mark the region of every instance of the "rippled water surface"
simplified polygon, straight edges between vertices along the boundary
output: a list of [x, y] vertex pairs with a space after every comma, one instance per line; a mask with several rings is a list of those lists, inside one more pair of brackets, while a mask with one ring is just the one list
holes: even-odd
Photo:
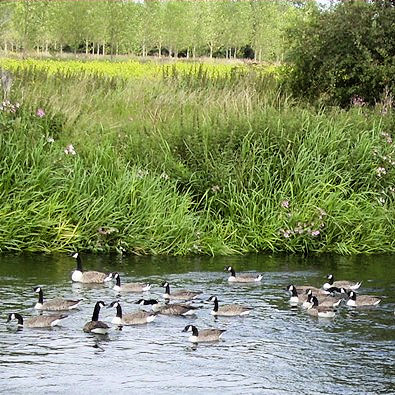
[[[108, 336], [87, 334], [82, 331], [83, 323], [90, 321], [95, 301], [102, 300], [108, 303], [117, 299], [116, 293], [107, 285], [92, 287], [72, 283], [70, 276], [76, 261], [65, 255], [0, 256], [0, 391], [11, 393], [104, 393], [108, 391], [119, 393], [243, 393], [298, 394], [386, 394], [395, 392], [395, 281], [395, 256], [358, 257], [321, 257], [317, 258], [257, 256], [217, 258], [120, 258], [116, 256], [83, 256], [84, 270], [119, 271], [122, 281], [141, 281], [153, 283], [153, 287], [144, 297], [161, 297], [163, 290], [159, 285], [167, 279], [174, 289], [186, 288], [203, 292], [201, 299], [193, 303], [203, 306], [193, 318], [160, 316], [151, 324], [133, 327], [124, 327], [122, 331], [112, 329]], [[380, 295], [383, 299], [380, 307], [358, 310], [342, 307], [334, 320], [312, 318], [299, 308], [291, 308], [284, 288], [291, 283], [321, 286], [327, 273], [333, 273], [337, 279], [362, 280], [361, 294]], [[17, 331], [14, 326], [6, 325], [7, 313], [19, 312], [25, 317], [37, 315], [33, 308], [37, 298], [33, 286], [43, 286], [45, 298], [63, 297], [84, 298], [80, 309], [69, 314], [61, 327], [49, 330], [25, 328]], [[217, 294], [221, 304], [235, 302], [252, 307], [254, 311], [247, 317], [214, 319], [210, 314], [211, 304], [202, 302]], [[189, 334], [180, 332], [189, 322], [200, 328], [218, 327], [226, 330], [222, 342], [192, 346], [188, 341]], [[256, 271], [265, 274], [261, 285], [228, 285], [224, 265], [233, 265], [240, 271]], [[134, 303], [143, 294], [126, 294], [118, 297], [125, 313], [140, 308]], [[100, 319], [110, 322], [116, 309], [102, 309]]]

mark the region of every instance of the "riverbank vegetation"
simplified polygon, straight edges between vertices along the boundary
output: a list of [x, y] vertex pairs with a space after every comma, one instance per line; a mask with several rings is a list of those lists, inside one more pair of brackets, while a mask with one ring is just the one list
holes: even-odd
[[347, 111], [335, 108], [325, 110], [295, 101], [282, 90], [275, 74], [256, 72], [254, 68], [243, 72], [223, 71], [214, 79], [203, 67], [190, 66], [192, 70], [157, 73], [160, 78], [119, 78], [82, 72], [50, 73], [36, 69], [33, 64], [22, 61], [14, 68], [10, 102], [3, 103], [0, 113], [0, 161], [1, 183], [0, 246], [2, 251], [60, 251], [73, 249], [97, 251], [115, 250], [141, 254], [223, 254], [265, 251], [352, 253], [394, 251], [394, 197], [395, 153], [392, 141], [393, 117], [372, 108], [355, 106]]
[[[139, 254], [229, 254], [255, 252], [374, 253], [395, 251], [395, 160], [393, 103], [394, 63], [391, 18], [395, 9], [391, 1], [339, 3], [325, 12], [301, 2], [240, 1], [228, 2], [229, 7], [285, 6], [296, 16], [294, 29], [282, 28], [281, 41], [288, 30], [289, 51], [271, 60], [288, 59], [288, 64], [233, 61], [143, 60], [112, 61], [1, 58], [0, 62], [3, 99], [0, 105], [0, 251], [115, 251]], [[65, 7], [105, 6], [144, 9], [151, 7], [195, 7], [196, 2], [83, 2], [51, 1], [43, 11]], [[39, 23], [29, 23], [32, 12], [25, 15], [19, 43], [18, 50], [34, 48], [33, 38], [50, 36], [26, 34], [32, 26], [39, 30]], [[39, 10], [41, 2], [3, 2], [0, 6], [26, 12], [26, 6]], [[229, 48], [241, 49], [234, 41], [219, 44], [229, 59]], [[203, 7], [225, 7], [225, 2], [207, 1]], [[207, 38], [195, 50], [207, 55]], [[256, 57], [260, 49], [253, 46], [250, 33], [248, 42]], [[76, 52], [86, 38], [81, 29]], [[341, 33], [344, 46], [335, 39]], [[217, 21], [215, 27], [226, 28]]]

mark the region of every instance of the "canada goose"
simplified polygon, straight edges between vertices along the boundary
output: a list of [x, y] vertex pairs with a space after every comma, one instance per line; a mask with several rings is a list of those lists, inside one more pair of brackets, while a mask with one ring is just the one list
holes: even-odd
[[314, 295], [311, 300], [312, 300], [312, 305], [307, 309], [307, 313], [310, 315], [317, 317], [328, 318], [332, 318], [335, 316], [335, 312], [329, 307], [321, 306], [318, 304], [318, 300]]
[[113, 301], [108, 307], [116, 307], [117, 310], [116, 317], [113, 318], [111, 322], [117, 325], [136, 325], [145, 324], [153, 321], [156, 317], [156, 313], [151, 313], [144, 311], [138, 311], [134, 313], [123, 314], [121, 306], [119, 301]]
[[198, 331], [197, 327], [193, 325], [186, 325], [182, 332], [187, 332], [192, 331], [192, 335], [187, 339], [191, 342], [195, 343], [204, 342], [212, 342], [220, 340], [220, 339], [222, 335], [226, 330], [218, 329], [204, 329], [200, 331]]
[[357, 295], [354, 291], [350, 291], [349, 294], [349, 298], [346, 303], [347, 306], [357, 307], [370, 306], [374, 306], [378, 305], [381, 301], [379, 298], [367, 295]]
[[98, 301], [95, 305], [92, 317], [92, 320], [84, 325], [83, 330], [85, 332], [90, 333], [101, 334], [105, 334], [109, 331], [109, 326], [103, 322], [99, 320], [99, 316], [100, 308], [105, 306], [105, 303], [101, 301]]
[[194, 292], [186, 290], [179, 290], [172, 293], [170, 293], [170, 285], [167, 281], [162, 284], [162, 286], [165, 287], [165, 292], [162, 296], [166, 299], [187, 300], [189, 300], [197, 298], [201, 293], [202, 292]]
[[313, 298], [316, 298], [318, 302], [319, 306], [327, 307], [331, 307], [333, 308], [338, 307], [343, 300], [341, 297], [335, 297], [329, 296], [325, 297], [317, 296], [313, 296], [312, 292], [310, 291], [307, 295], [307, 300], [301, 306], [307, 309], [313, 306]]
[[214, 303], [214, 307], [212, 311], [211, 312], [212, 315], [217, 316], [242, 316], [250, 314], [251, 308], [246, 307], [239, 305], [234, 304], [226, 305], [219, 307], [218, 302], [218, 300], [216, 296], [212, 296], [207, 300]]
[[73, 271], [72, 276], [72, 281], [77, 282], [84, 283], [97, 284], [101, 284], [112, 279], [105, 273], [94, 271], [83, 271], [81, 258], [78, 252], [72, 254], [72, 257], [77, 260], [77, 268]]
[[67, 317], [67, 315], [58, 314], [54, 315], [48, 315], [46, 316], [42, 315], [30, 318], [24, 321], [22, 317], [19, 313], [12, 313], [8, 315], [7, 323], [14, 319], [18, 320], [18, 327], [39, 328], [48, 328], [53, 327], [59, 325], [60, 321]]
[[228, 277], [228, 281], [230, 282], [245, 283], [253, 283], [262, 281], [263, 275], [261, 274], [245, 273], [236, 275], [234, 268], [231, 266], [229, 266], [224, 268], [224, 270], [230, 272], [230, 276]]
[[323, 286], [323, 290], [327, 290], [333, 287], [342, 288], [353, 290], [357, 290], [361, 285], [362, 282], [358, 282], [356, 283], [348, 281], [334, 281], [334, 277], [332, 274], [328, 274], [330, 275], [327, 275], [328, 282], [326, 282]]
[[[300, 293], [294, 285], [291, 284], [286, 287], [286, 290], [290, 292], [291, 294], [290, 300], [289, 300], [291, 304], [296, 304], [305, 302], [307, 299], [307, 293]], [[307, 290], [307, 292], [309, 291], [311, 290]]]
[[112, 288], [116, 291], [123, 292], [135, 292], [137, 293], [147, 291], [151, 288], [151, 284], [135, 283], [128, 283], [121, 285], [120, 277], [119, 273], [115, 272], [116, 273], [110, 273], [108, 277], [112, 278], [116, 280], [116, 285]]
[[59, 298], [54, 299], [44, 302], [43, 299], [43, 291], [41, 287], [35, 287], [34, 290], [35, 293], [38, 293], [38, 301], [34, 307], [35, 309], [40, 310], [62, 311], [69, 310], [77, 308], [80, 303], [82, 299], [75, 300], [71, 300]]
[[171, 303], [160, 304], [157, 300], [153, 299], [147, 300], [141, 299], [135, 303], [137, 304], [144, 305], [151, 305], [153, 311], [163, 315], [183, 316], [195, 314], [195, 310], [199, 308], [198, 307], [185, 304], [169, 304]]

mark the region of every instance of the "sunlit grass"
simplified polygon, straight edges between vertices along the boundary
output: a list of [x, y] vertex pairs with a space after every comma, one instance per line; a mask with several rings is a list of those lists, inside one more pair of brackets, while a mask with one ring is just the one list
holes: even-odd
[[[0, 250], [5, 251], [61, 251], [75, 249], [98, 251], [118, 250], [141, 254], [226, 254], [264, 251], [366, 253], [395, 251], [394, 204], [395, 155], [393, 143], [389, 141], [392, 125], [390, 116], [383, 117], [367, 109], [352, 109], [347, 112], [336, 109], [318, 110], [296, 103], [284, 93], [271, 74], [257, 73], [253, 70], [243, 73], [224, 73], [213, 77], [201, 67], [183, 72], [172, 66], [151, 78], [137, 76], [128, 78], [107, 77], [77, 69], [64, 74], [26, 65], [14, 70], [10, 102], [22, 104], [16, 112], [0, 111], [0, 200]], [[77, 155], [67, 154], [63, 151], [70, 143]], [[37, 116], [37, 109], [43, 109], [45, 116]], [[62, 61], [65, 68], [74, 66]], [[103, 70], [112, 64], [102, 63]]]

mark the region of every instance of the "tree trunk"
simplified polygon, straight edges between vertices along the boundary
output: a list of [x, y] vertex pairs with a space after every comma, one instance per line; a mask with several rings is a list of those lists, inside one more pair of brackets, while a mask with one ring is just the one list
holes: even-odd
[[49, 50], [48, 52], [49, 46], [48, 40], [46, 40], [45, 43], [45, 51], [48, 55]]
[[85, 54], [88, 55], [89, 50], [88, 41], [86, 38], [85, 43]]
[[225, 58], [228, 59], [228, 49], [226, 49], [225, 52]]
[[196, 57], [196, 47], [194, 46], [193, 45], [192, 54], [193, 59], [197, 58]]
[[213, 46], [214, 45], [210, 44], [210, 59], [214, 58], [213, 57]]
[[189, 48], [187, 48], [186, 55], [186, 59], [189, 59]]
[[102, 48], [102, 55], [105, 55], [105, 43], [103, 40], [102, 45], [103, 45]]
[[162, 44], [163, 43], [159, 42], [158, 55], [159, 58], [161, 58]]
[[144, 43], [142, 46], [142, 56], [145, 57], [146, 55], [146, 48]]
[[60, 44], [60, 54], [63, 54], [63, 46], [64, 45]]
[[8, 41], [4, 40], [4, 51], [7, 55], [8, 50], [7, 46], [7, 42]]
[[169, 56], [171, 59], [172, 55], [172, 49], [170, 46], [169, 51]]

